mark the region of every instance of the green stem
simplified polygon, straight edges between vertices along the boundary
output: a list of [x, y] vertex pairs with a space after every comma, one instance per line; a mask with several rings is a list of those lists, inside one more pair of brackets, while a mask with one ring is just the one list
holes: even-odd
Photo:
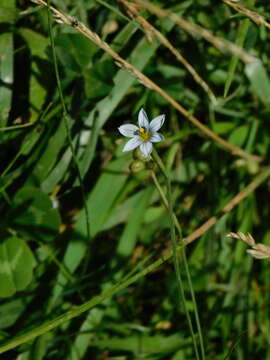
[[[167, 208], [169, 212], [170, 224], [170, 234], [172, 242], [173, 248], [173, 259], [179, 293], [182, 298], [183, 307], [187, 317], [189, 327], [193, 342], [195, 354], [197, 359], [200, 359], [198, 349], [197, 343], [192, 323], [191, 317], [186, 305], [186, 299], [180, 269], [180, 264], [177, 252], [177, 244], [175, 230], [175, 223], [177, 223], [177, 227], [179, 235], [180, 241], [183, 244], [183, 239], [182, 234], [181, 227], [173, 211], [173, 206], [171, 186], [170, 178], [162, 161], [157, 152], [153, 149], [153, 158], [159, 167], [163, 174], [166, 180], [167, 188]], [[194, 291], [193, 292], [192, 284], [187, 261], [185, 254], [182, 254], [186, 272], [189, 275], [188, 278], [189, 287], [192, 289], [191, 294], [193, 294], [192, 299], [193, 303], [195, 300]], [[204, 360], [204, 348], [202, 340], [201, 327], [197, 325], [201, 349], [202, 357]], [[159, 185], [158, 190], [161, 194], [163, 191], [162, 189]], [[164, 199], [166, 195], [162, 194], [161, 198]], [[194, 309], [197, 309], [195, 301], [194, 307]], [[197, 316], [196, 320], [196, 324], [199, 319]], [[157, 179], [156, 178], [155, 184], [157, 183]]]
[[5, 127], [1, 127], [0, 130], [1, 131], [6, 131], [15, 130], [28, 127], [33, 125], [36, 123], [34, 122], [28, 122], [28, 123], [16, 125], [9, 126]]
[[198, 330], [199, 340], [201, 352], [202, 360], [205, 360], [205, 352], [203, 339], [202, 332], [199, 315], [195, 294], [193, 287], [190, 273], [188, 263], [186, 256], [186, 252], [184, 246], [181, 252], [183, 259], [183, 261], [186, 273], [190, 291], [192, 301], [194, 308], [194, 312], [196, 325]]
[[[169, 210], [169, 207], [167, 199], [165, 194], [161, 186], [160, 185], [155, 173], [153, 172], [155, 171], [151, 171], [151, 176], [157, 189], [159, 193], [163, 203], [167, 210]], [[181, 228], [176, 216], [174, 212], [173, 214], [174, 224], [178, 232], [180, 237], [182, 238], [182, 235], [179, 234], [182, 234]]]
[[[185, 247], [183, 247], [181, 251], [184, 265], [187, 276], [189, 286], [192, 300], [194, 308], [195, 318], [199, 336], [201, 352], [203, 360], [205, 359], [205, 352], [204, 347], [201, 327], [200, 322], [197, 305], [194, 290], [192, 284], [191, 276], [190, 273], [186, 256]], [[164, 192], [158, 181], [158, 180], [154, 171], [151, 171], [151, 176], [158, 191], [165, 207], [169, 210], [169, 206]], [[181, 226], [174, 212], [173, 215], [174, 224], [178, 232], [179, 237], [182, 243], [183, 239]]]

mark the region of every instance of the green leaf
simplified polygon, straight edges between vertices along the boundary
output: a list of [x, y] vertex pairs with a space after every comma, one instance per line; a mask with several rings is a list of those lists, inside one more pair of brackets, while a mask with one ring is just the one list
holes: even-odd
[[160, 72], [165, 79], [178, 78], [178, 79], [185, 76], [186, 73], [185, 70], [179, 67], [165, 64], [161, 64], [156, 67], [156, 70]]
[[249, 126], [247, 125], [242, 125], [234, 130], [230, 136], [228, 141], [233, 144], [239, 147], [242, 147], [244, 144], [246, 142], [249, 130]]
[[0, 306], [0, 329], [4, 329], [9, 327], [13, 325], [18, 318], [25, 309], [27, 305], [22, 299], [16, 299]]
[[184, 339], [177, 334], [175, 334], [168, 336], [156, 335], [152, 336], [142, 335], [123, 337], [125, 338], [114, 337], [98, 340], [98, 339], [94, 342], [92, 342], [92, 345], [102, 349], [106, 349], [118, 351], [130, 351], [136, 354], [138, 353], [138, 349], [140, 349], [140, 352], [146, 355], [155, 354], [161, 355], [162, 354], [167, 354], [173, 352], [180, 347], [190, 344], [190, 338]]
[[104, 316], [105, 309], [93, 308], [88, 314], [85, 320], [81, 326], [77, 336], [71, 348], [70, 355], [68, 358], [68, 360], [82, 359], [89, 345], [95, 337], [95, 330], [102, 320]]
[[46, 178], [44, 180], [41, 186], [43, 191], [47, 193], [49, 193], [53, 190], [57, 183], [61, 182], [60, 181], [67, 172], [71, 162], [72, 158], [72, 154], [70, 148], [65, 151], [65, 152], [60, 161], [58, 161], [56, 165]]
[[14, 24], [15, 21], [18, 16], [18, 11], [15, 6], [15, 0], [1, 0], [0, 9], [0, 23], [7, 23]]
[[[81, 262], [87, 248], [88, 250], [88, 245], [86, 242], [80, 241], [81, 239], [76, 238], [76, 234], [72, 234], [72, 238], [69, 242], [62, 262], [71, 275], [73, 274]], [[64, 287], [68, 281], [67, 277], [61, 272], [59, 272], [56, 280], [55, 285], [52, 291], [52, 295], [49, 300], [48, 307], [49, 312], [54, 306], [56, 301], [62, 292]]]
[[[96, 45], [80, 34], [66, 33], [58, 35], [55, 39], [55, 43], [60, 62], [66, 67], [71, 67], [75, 71], [82, 71], [83, 68], [87, 68], [92, 62], [92, 58], [99, 49]], [[66, 49], [70, 50], [67, 53]]]
[[[0, 79], [3, 83], [0, 88], [0, 127], [5, 126], [7, 122], [8, 117], [11, 105], [12, 90], [9, 88], [13, 82], [13, 50], [14, 52], [13, 43], [13, 33], [2, 33], [0, 36], [0, 52], [1, 56], [0, 61]], [[7, 23], [14, 24], [18, 12], [15, 5], [15, 0], [2, 0], [0, 6], [0, 23]]]
[[39, 189], [32, 186], [25, 186], [17, 193], [13, 201], [14, 210], [12, 211], [13, 225], [20, 229], [21, 232], [28, 236], [33, 236], [36, 238], [46, 240], [50, 240], [58, 234], [61, 221], [60, 216], [57, 210], [53, 208], [53, 203], [47, 194], [45, 194]]
[[14, 236], [6, 239], [0, 244], [0, 297], [9, 297], [13, 295], [18, 291], [24, 290], [30, 283], [32, 279], [34, 263], [35, 263], [33, 255], [31, 251], [25, 242], [18, 238]]
[[1, 56], [0, 71], [0, 80], [4, 83], [0, 87], [0, 127], [4, 127], [7, 123], [9, 112], [10, 112], [11, 104], [12, 91], [10, 87], [13, 82], [13, 34], [9, 33], [5, 33], [0, 35], [0, 52]]
[[134, 207], [141, 195], [144, 190], [141, 190], [136, 193], [128, 198], [122, 203], [117, 206], [112, 213], [108, 219], [104, 224], [102, 227], [102, 231], [104, 231], [108, 230], [121, 223], [125, 222], [130, 214], [131, 214]]
[[213, 125], [213, 131], [220, 135], [225, 134], [234, 128], [235, 126], [234, 122], [230, 121], [223, 121], [219, 122], [215, 122]]
[[32, 171], [32, 173], [36, 180], [42, 183], [46, 178], [47, 175], [49, 174], [55, 163], [57, 163], [58, 158], [57, 156], [64, 146], [66, 141], [66, 129], [64, 119], [62, 118], [54, 134], [52, 134], [47, 142], [47, 145], [41, 156], [39, 158], [36, 165]]
[[121, 256], [125, 257], [129, 256], [132, 252], [135, 246], [145, 214], [147, 205], [149, 204], [150, 197], [153, 192], [153, 188], [149, 187], [143, 191], [134, 206], [133, 210], [130, 215], [126, 226], [120, 238], [117, 249], [117, 254]]
[[[87, 201], [90, 217], [90, 228], [91, 236], [95, 236], [101, 229], [106, 220], [108, 219], [118, 195], [125, 183], [128, 175], [128, 158], [125, 156], [111, 162], [106, 168], [98, 180]], [[85, 235], [85, 213], [83, 209], [79, 214], [76, 229], [79, 233]]]
[[85, 91], [88, 99], [92, 99], [105, 96], [109, 94], [113, 86], [112, 80], [112, 76], [115, 72], [115, 66], [111, 60], [105, 60], [107, 61], [100, 62], [95, 65], [90, 70], [86, 69], [84, 73], [85, 85]]
[[22, 28], [19, 33], [27, 43], [28, 46], [31, 52], [31, 56], [36, 56], [45, 60], [47, 59], [47, 56], [45, 51], [49, 44], [49, 42], [48, 38], [40, 34], [39, 33], [27, 28]]
[[31, 105], [31, 121], [35, 121], [37, 118], [45, 101], [46, 95], [46, 88], [50, 88], [52, 77], [52, 70], [50, 65], [45, 51], [49, 44], [49, 40], [45, 37], [38, 33], [32, 30], [24, 28], [26, 29], [20, 29], [20, 35], [24, 38], [30, 50], [32, 56], [31, 71], [29, 100]]
[[252, 88], [257, 95], [261, 100], [262, 102], [266, 104], [270, 103], [270, 82], [266, 71], [265, 68], [260, 60], [258, 60], [251, 63], [247, 64], [245, 70], [246, 74], [250, 81]]

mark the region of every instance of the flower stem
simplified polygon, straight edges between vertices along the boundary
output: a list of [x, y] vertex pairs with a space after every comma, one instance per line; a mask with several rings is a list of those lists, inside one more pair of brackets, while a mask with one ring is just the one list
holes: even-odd
[[[157, 152], [154, 149], [152, 155], [154, 160], [157, 164], [162, 172], [166, 180], [167, 190], [167, 198], [162, 189], [154, 172], [151, 170], [151, 175], [155, 185], [160, 195], [163, 202], [169, 213], [170, 221], [170, 234], [172, 242], [173, 248], [173, 257], [174, 265], [179, 293], [182, 298], [183, 307], [186, 314], [194, 346], [194, 349], [197, 359], [200, 359], [198, 349], [197, 342], [195, 336], [191, 318], [190, 314], [186, 306], [186, 299], [180, 269], [180, 264], [177, 252], [177, 244], [175, 230], [176, 226], [180, 242], [183, 243], [182, 229], [176, 216], [173, 211], [173, 203], [172, 198], [171, 183], [169, 175], [162, 161]], [[189, 270], [188, 264], [184, 248], [180, 250], [181, 252], [186, 273], [194, 309], [196, 325], [198, 330], [201, 353], [201, 358], [204, 360], [205, 358], [205, 353], [202, 334], [196, 301], [191, 278]]]

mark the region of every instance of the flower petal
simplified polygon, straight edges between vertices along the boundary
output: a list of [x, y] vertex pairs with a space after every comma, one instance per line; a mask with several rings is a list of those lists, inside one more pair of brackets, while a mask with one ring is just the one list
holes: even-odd
[[142, 107], [141, 109], [138, 116], [138, 121], [139, 127], [142, 127], [145, 128], [148, 132], [149, 128], [149, 121], [146, 113]]
[[162, 126], [165, 120], [165, 114], [161, 114], [163, 115], [160, 115], [153, 119], [150, 123], [149, 127], [151, 132], [153, 132], [153, 133], [158, 131]]
[[134, 137], [127, 142], [124, 147], [122, 151], [124, 152], [133, 150], [134, 149], [139, 146], [142, 142], [139, 139], [137, 135], [136, 137]]
[[138, 131], [138, 127], [136, 125], [130, 124], [123, 124], [125, 125], [121, 125], [118, 129], [120, 133], [124, 136], [129, 137], [134, 137], [134, 134], [137, 129]]
[[164, 136], [161, 134], [157, 132], [156, 132], [154, 133], [153, 133], [150, 139], [150, 141], [154, 143], [164, 141]]
[[151, 156], [150, 155], [152, 151], [152, 144], [149, 140], [148, 142], [143, 142], [140, 146], [140, 150], [145, 157]]

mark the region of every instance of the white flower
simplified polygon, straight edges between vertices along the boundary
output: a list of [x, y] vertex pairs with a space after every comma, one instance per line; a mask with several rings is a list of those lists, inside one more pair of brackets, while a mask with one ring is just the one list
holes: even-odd
[[138, 120], [138, 126], [131, 124], [126, 124], [122, 125], [118, 128], [120, 133], [125, 136], [131, 138], [124, 147], [122, 151], [124, 152], [128, 151], [133, 150], [139, 146], [142, 153], [144, 157], [148, 157], [152, 151], [152, 143], [163, 141], [164, 137], [158, 131], [162, 126], [165, 120], [165, 114], [160, 115], [155, 118], [149, 123], [147, 115], [143, 108], [139, 111]]

